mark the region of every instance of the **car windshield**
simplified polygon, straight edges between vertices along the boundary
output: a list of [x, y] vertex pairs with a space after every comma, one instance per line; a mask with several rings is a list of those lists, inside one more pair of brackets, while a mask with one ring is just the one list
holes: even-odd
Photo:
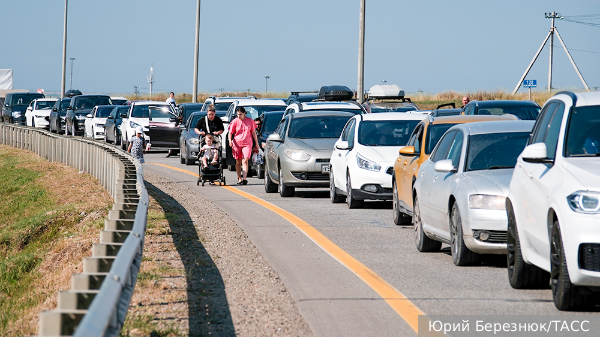
[[426, 141], [425, 154], [430, 155], [439, 140], [442, 136], [448, 129], [457, 124], [439, 124], [429, 125], [427, 130]]
[[55, 105], [55, 101], [38, 101], [36, 105], [36, 110], [39, 110], [50, 109]]
[[199, 121], [199, 120], [205, 116], [206, 116], [206, 113], [203, 113], [199, 114], [193, 115], [193, 117], [189, 125], [190, 129], [194, 129], [197, 124]]
[[243, 106], [246, 111], [246, 117], [248, 117], [252, 119], [255, 119], [261, 115], [262, 113], [270, 111], [276, 111], [280, 110], [285, 109], [285, 106], [277, 105], [259, 105], [255, 106]]
[[364, 121], [360, 124], [358, 132], [358, 142], [363, 145], [370, 146], [401, 146], [407, 144], [411, 134], [414, 129], [419, 122], [418, 120], [382, 120], [380, 121]]
[[64, 99], [60, 104], [60, 110], [66, 110], [67, 108], [70, 104], [71, 99]]
[[12, 105], [19, 105], [21, 106], [30, 104], [32, 100], [45, 97], [41, 94], [16, 94], [12, 96]]
[[113, 107], [98, 107], [97, 111], [96, 109], [96, 113], [95, 117], [100, 118], [105, 118], [109, 116], [111, 111], [113, 110]]
[[122, 105], [126, 103], [128, 101], [125, 99], [111, 99], [111, 100], [114, 106], [115, 105]]
[[158, 122], [162, 122], [169, 123], [171, 118], [175, 117], [175, 115], [171, 110], [171, 106], [149, 106], [150, 118], [151, 121]]
[[500, 115], [509, 114], [513, 115], [522, 120], [535, 120], [540, 112], [540, 108], [529, 104], [520, 106], [515, 104], [503, 106], [479, 106], [478, 115]]
[[90, 109], [95, 106], [98, 105], [108, 105], [111, 103], [109, 97], [105, 97], [101, 96], [96, 97], [92, 96], [93, 97], [77, 98], [75, 105], [75, 109]]
[[505, 132], [503, 133], [498, 133], [471, 135], [469, 138], [469, 143], [467, 151], [467, 159], [465, 171], [488, 170], [493, 169], [514, 168], [518, 157], [525, 147], [530, 134], [529, 132]]
[[315, 116], [310, 117], [292, 118], [288, 132], [288, 136], [292, 138], [308, 139], [321, 138], [337, 138], [340, 136], [343, 129], [350, 116], [325, 116], [321, 117]]
[[219, 103], [216, 103], [214, 104], [216, 112], [217, 111], [224, 111], [226, 112], [231, 104], [233, 104], [230, 102], [223, 102]]
[[279, 113], [274, 113], [267, 115], [265, 115], [265, 119], [263, 122], [264, 124], [261, 131], [264, 133], [273, 133], [276, 129], [283, 116], [283, 112]]
[[407, 102], [378, 102], [374, 103], [370, 103], [369, 108], [371, 113], [392, 112], [399, 112], [416, 111], [417, 109], [414, 104]]
[[152, 105], [135, 105], [131, 113], [131, 117], [138, 118], [150, 118], [150, 113], [151, 109], [155, 118], [162, 118], [158, 116], [163, 116], [163, 118], [169, 118], [171, 117], [165, 114], [171, 113], [173, 115], [171, 111], [171, 104], [167, 105], [162, 105], [158, 106]]
[[600, 156], [600, 106], [588, 106], [586, 107], [575, 107], [569, 117], [566, 133], [565, 156], [568, 157], [595, 156]]

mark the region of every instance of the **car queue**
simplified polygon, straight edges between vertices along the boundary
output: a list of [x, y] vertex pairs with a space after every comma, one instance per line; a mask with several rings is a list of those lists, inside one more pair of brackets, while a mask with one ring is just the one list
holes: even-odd
[[[211, 97], [203, 104], [184, 104], [177, 110], [167, 102], [130, 102], [127, 107], [112, 104], [109, 96], [80, 94], [67, 101], [30, 97], [29, 108], [3, 117], [5, 122], [23, 123], [67, 134], [81, 133], [126, 148], [136, 129], [141, 127], [147, 142], [158, 148], [178, 150], [181, 164], [191, 165], [200, 159], [202, 142], [194, 128], [209, 106], [221, 103], [219, 116], [227, 124], [233, 122], [237, 106], [244, 106], [260, 126], [256, 131], [262, 156], [253, 166], [267, 193], [279, 193], [281, 197], [294, 197], [296, 188], [328, 188], [331, 203], [346, 202], [348, 209], [360, 208], [366, 200], [391, 200], [393, 222], [397, 225], [413, 225], [415, 246], [419, 252], [438, 252], [444, 243], [449, 245], [453, 263], [458, 266], [475, 265], [483, 254], [506, 254], [508, 282], [515, 289], [550, 288], [555, 306], [560, 310], [582, 310], [599, 303], [600, 285], [600, 99], [600, 93], [558, 92], [541, 107], [530, 101], [472, 101], [460, 110], [460, 115], [442, 116], [444, 110], [422, 111], [397, 86], [379, 85], [370, 89], [367, 102], [357, 104], [348, 88], [341, 86], [323, 87], [313, 100], [307, 102], [259, 99], [252, 97], [227, 98]], [[228, 148], [221, 148], [220, 169], [223, 183], [222, 168], [227, 166]], [[15, 107], [23, 105], [24, 96], [14, 95]], [[36, 111], [46, 109], [47, 116]]]

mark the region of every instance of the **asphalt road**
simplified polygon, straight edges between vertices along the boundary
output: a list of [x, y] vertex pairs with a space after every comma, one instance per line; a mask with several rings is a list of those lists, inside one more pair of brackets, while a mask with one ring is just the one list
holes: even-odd
[[[479, 266], [457, 267], [452, 263], [449, 247], [445, 245], [441, 253], [420, 253], [415, 249], [412, 226], [395, 226], [392, 221], [391, 202], [366, 202], [363, 209], [349, 210], [346, 205], [330, 203], [327, 189], [297, 189], [295, 197], [282, 199], [277, 193], [269, 194], [264, 192], [263, 181], [251, 176], [247, 186], [232, 185], [289, 212], [305, 221], [400, 292], [426, 315], [553, 315], [565, 314], [555, 309], [550, 290], [513, 290], [508, 283], [504, 255], [488, 256]], [[255, 202], [219, 186], [196, 186], [196, 177], [184, 172], [156, 164], [163, 164], [197, 174], [198, 166], [180, 165], [178, 157], [165, 157], [165, 153], [148, 153], [144, 170], [153, 172], [185, 185], [211, 201], [228, 213], [247, 234], [270, 264], [279, 274], [302, 314], [311, 327], [316, 336], [411, 336], [416, 334], [409, 324], [371, 287], [287, 220]], [[237, 181], [235, 173], [225, 170], [227, 182], [231, 184]], [[598, 311], [572, 314], [594, 315], [593, 320], [600, 319]]]

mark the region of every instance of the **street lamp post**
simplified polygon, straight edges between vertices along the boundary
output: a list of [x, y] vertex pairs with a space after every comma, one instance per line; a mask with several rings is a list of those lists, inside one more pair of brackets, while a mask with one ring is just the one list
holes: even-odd
[[73, 61], [76, 59], [72, 57], [70, 59], [71, 63], [71, 67], [70, 82], [70, 90], [72, 90], [72, 83], [73, 67]]
[[61, 98], [64, 98], [65, 94], [65, 86], [66, 64], [66, 55], [67, 33], [67, 16], [68, 0], [65, 0], [64, 20], [63, 41], [63, 46], [62, 65], [62, 69], [61, 90]]
[[266, 83], [265, 86], [265, 93], [269, 92], [268, 91], [268, 79], [271, 77], [267, 75], [268, 76], [265, 76]]

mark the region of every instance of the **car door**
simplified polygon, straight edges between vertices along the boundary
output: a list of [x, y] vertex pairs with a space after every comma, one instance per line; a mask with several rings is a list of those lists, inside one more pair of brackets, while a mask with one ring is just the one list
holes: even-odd
[[434, 170], [429, 200], [431, 201], [432, 215], [433, 220], [432, 225], [434, 225], [438, 231], [437, 235], [450, 240], [449, 221], [449, 213], [448, 204], [451, 192], [459, 176], [458, 172], [461, 161], [463, 149], [463, 145], [465, 142], [463, 131], [457, 130], [453, 140], [448, 150], [446, 156], [442, 159], [450, 159], [456, 171], [452, 172], [438, 172]]
[[432, 205], [431, 194], [436, 193], [433, 189], [435, 180], [439, 179], [434, 169], [434, 166], [437, 161], [445, 159], [456, 135], [456, 131], [450, 131], [443, 136], [440, 140], [437, 147], [432, 154], [428, 161], [423, 164], [419, 170], [418, 174], [419, 194], [419, 204], [421, 211], [421, 217], [425, 223], [431, 226], [433, 223], [435, 218], [434, 214], [436, 206]]
[[34, 100], [27, 106], [25, 114], [26, 126], [33, 126], [33, 108], [36, 101]]
[[[524, 197], [520, 204], [523, 208], [522, 217], [518, 219], [517, 224], [521, 221], [528, 222], [525, 227], [527, 238], [531, 248], [538, 254], [549, 260], [549, 239], [547, 218], [548, 208], [548, 197], [549, 193], [548, 186], [552, 185], [552, 181], [563, 179], [556, 174], [552, 164], [532, 163], [523, 162], [516, 168], [522, 170], [525, 175], [526, 186], [523, 190]], [[547, 148], [547, 155], [550, 160], [555, 158], [562, 121], [565, 110], [565, 104], [560, 101], [550, 105], [532, 134], [531, 144], [540, 143], [545, 143]]]
[[98, 106], [94, 106], [89, 114], [92, 117], [86, 117], [85, 121], [84, 136], [89, 135], [93, 138], [92, 130], [92, 126], [95, 118], [96, 117], [97, 107]]
[[420, 159], [424, 133], [424, 124], [420, 123], [414, 130], [407, 146], [413, 146], [415, 149], [415, 155], [413, 156], [399, 155], [398, 159], [402, 165], [399, 172], [400, 174], [397, 180], [398, 199], [401, 206], [412, 211], [413, 205], [412, 186], [413, 188], [413, 177], [415, 177], [420, 163], [419, 159]]
[[339, 140], [334, 146], [334, 147], [330, 161], [330, 170], [333, 174], [335, 186], [342, 191], [346, 191], [346, 185], [345, 181], [346, 177], [346, 172], [348, 165], [347, 161], [348, 153], [352, 150], [346, 149], [339, 149], [337, 146], [340, 141], [348, 142], [348, 147], [350, 148], [354, 146], [355, 133], [354, 131], [357, 123], [355, 118], [351, 118], [347, 123], [343, 130]]

